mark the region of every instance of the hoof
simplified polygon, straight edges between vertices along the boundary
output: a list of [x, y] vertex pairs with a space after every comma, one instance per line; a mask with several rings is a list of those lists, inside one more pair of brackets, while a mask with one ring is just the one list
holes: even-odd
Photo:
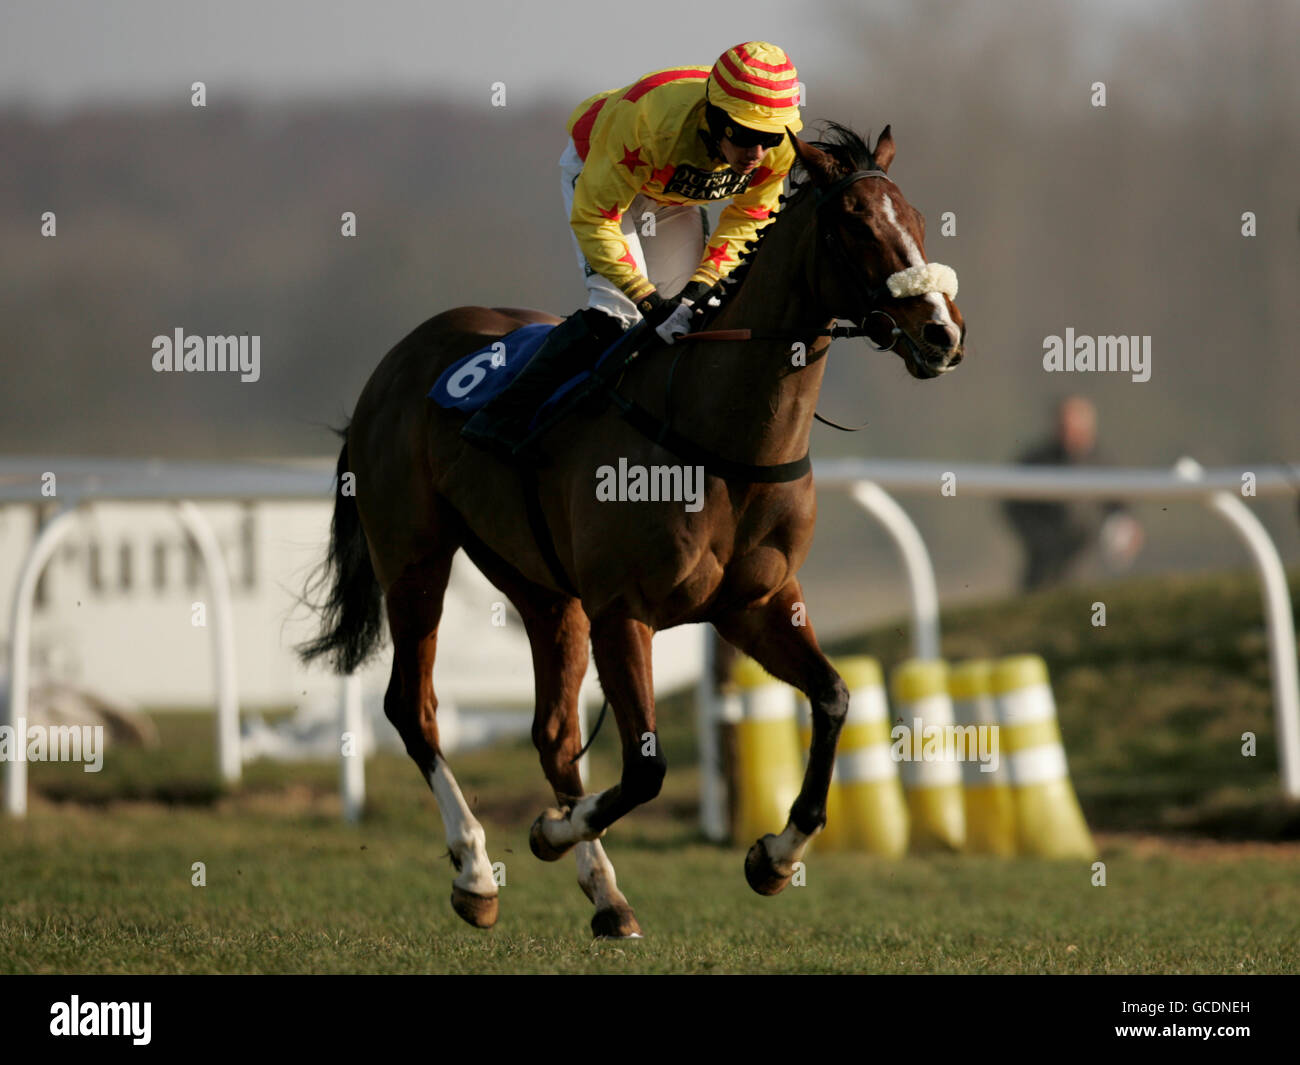
[[753, 890], [761, 895], [771, 896], [779, 893], [788, 885], [793, 874], [793, 868], [783, 873], [772, 860], [763, 841], [774, 838], [772, 834], [763, 837], [752, 846], [746, 856], [744, 868], [747, 881]]
[[495, 895], [488, 897], [469, 892], [454, 884], [450, 902], [454, 910], [464, 921], [477, 928], [490, 928], [496, 923], [499, 912], [499, 898]]
[[558, 849], [548, 841], [543, 832], [543, 822], [564, 820], [569, 812], [568, 806], [562, 810], [552, 808], [546, 809], [534, 822], [529, 831], [529, 843], [532, 853], [540, 860], [551, 862], [558, 860], [566, 854], [575, 844], [570, 844]]
[[597, 911], [590, 922], [594, 937], [598, 939], [642, 939], [643, 934], [631, 908], [611, 908]]

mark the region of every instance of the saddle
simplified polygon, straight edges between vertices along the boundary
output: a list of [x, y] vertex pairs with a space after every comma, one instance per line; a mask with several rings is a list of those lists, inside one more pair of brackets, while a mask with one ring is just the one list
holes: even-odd
[[[533, 322], [521, 327], [466, 355], [449, 366], [439, 377], [428, 395], [438, 406], [471, 414], [476, 412], [507, 387], [529, 362], [555, 325]], [[571, 413], [586, 400], [601, 392], [604, 384], [613, 380], [630, 359], [635, 357], [647, 337], [647, 330], [638, 325], [616, 340], [598, 358], [593, 368], [582, 370], [558, 385], [533, 414], [531, 425], [533, 435], [539, 435]]]
[[[592, 369], [581, 371], [559, 385], [533, 414], [528, 440], [536, 440], [577, 408], [612, 402], [623, 419], [641, 434], [691, 464], [699, 465], [715, 477], [752, 483], [786, 483], [802, 479], [811, 472], [810, 454], [783, 464], [761, 465], [733, 461], [695, 443], [635, 401], [622, 396], [615, 386], [623, 369], [658, 337], [644, 319], [620, 337], [600, 355]], [[456, 361], [441, 374], [428, 394], [440, 407], [474, 413], [517, 377], [554, 325], [535, 323], [523, 326]], [[577, 595], [555, 551], [540, 503], [537, 479], [532, 470], [519, 469], [529, 524], [556, 585], [570, 594]]]
[[[475, 413], [514, 380], [528, 363], [555, 325], [533, 323], [522, 327], [461, 358], [442, 373], [428, 394], [440, 407]], [[557, 386], [532, 415], [528, 440], [535, 440], [576, 409], [598, 399], [601, 403], [616, 396], [610, 385], [646, 339], [649, 328], [643, 321], [613, 342], [599, 357], [592, 369], [584, 369]], [[518, 470], [529, 524], [549, 571], [559, 587], [574, 596], [578, 594], [560, 562], [541, 506], [537, 479], [532, 470], [522, 467]]]

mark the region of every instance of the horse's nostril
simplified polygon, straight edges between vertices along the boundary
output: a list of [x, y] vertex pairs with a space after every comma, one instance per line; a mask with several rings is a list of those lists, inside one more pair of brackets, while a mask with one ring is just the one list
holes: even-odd
[[959, 351], [949, 360], [949, 368], [954, 367], [960, 363], [964, 356], [964, 352]]
[[953, 336], [947, 326], [936, 323], [928, 323], [923, 330], [923, 338], [934, 347], [947, 350], [955, 346]]

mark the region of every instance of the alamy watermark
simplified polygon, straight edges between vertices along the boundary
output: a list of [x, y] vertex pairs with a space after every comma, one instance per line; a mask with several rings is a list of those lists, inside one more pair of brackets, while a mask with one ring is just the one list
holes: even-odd
[[1000, 763], [998, 725], [989, 725], [923, 724], [921, 718], [914, 718], [911, 726], [901, 723], [894, 725], [890, 733], [892, 744], [889, 751], [894, 762], [967, 761], [979, 762], [979, 772], [992, 773], [998, 770]]
[[172, 336], [160, 335], [154, 337], [152, 343], [153, 350], [152, 365], [155, 372], [239, 372], [242, 383], [256, 382], [260, 377], [260, 335], [218, 336], [185, 335], [183, 328], [177, 327]]
[[148, 1045], [151, 1040], [151, 1002], [115, 1002], [81, 1001], [78, 995], [71, 995], [69, 1001], [55, 1001], [50, 1008], [51, 1016], [49, 1031], [52, 1036], [131, 1036], [133, 1045]]
[[1151, 336], [1076, 335], [1072, 327], [1067, 327], [1064, 336], [1050, 335], [1044, 338], [1043, 369], [1047, 372], [1120, 372], [1131, 373], [1133, 382], [1147, 382], [1151, 375]]
[[0, 725], [0, 762], [83, 762], [84, 772], [98, 772], [102, 769], [104, 745], [104, 727], [100, 725], [47, 726], [34, 724], [28, 725], [25, 717], [18, 717], [16, 725]]
[[703, 466], [656, 465], [648, 466], [628, 463], [626, 458], [620, 457], [617, 467], [604, 464], [596, 469], [596, 500], [601, 501], [664, 502], [683, 502], [687, 512], [697, 512], [703, 508], [705, 475]]

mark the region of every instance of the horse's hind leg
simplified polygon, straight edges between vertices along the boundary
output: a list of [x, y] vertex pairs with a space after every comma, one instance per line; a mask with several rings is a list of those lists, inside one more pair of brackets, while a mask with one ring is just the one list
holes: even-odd
[[402, 737], [407, 749], [434, 793], [445, 827], [452, 862], [458, 873], [453, 882], [452, 907], [464, 920], [479, 928], [491, 927], [498, 917], [498, 891], [486, 849], [484, 830], [470, 810], [439, 747], [436, 719], [437, 700], [431, 680], [442, 604], [455, 550], [454, 546], [407, 566], [385, 592], [394, 653], [390, 683], [385, 698], [385, 712]]
[[[551, 814], [563, 816], [584, 794], [577, 758], [581, 748], [579, 721], [580, 688], [587, 668], [588, 621], [577, 599], [552, 597], [547, 603], [534, 595], [529, 603], [519, 602], [532, 647], [536, 694], [533, 736], [544, 772], [562, 809]], [[617, 885], [615, 871], [599, 840], [580, 841], [575, 848], [579, 886], [597, 909], [590, 926], [596, 936], [610, 938], [640, 938], [641, 931], [633, 911]], [[530, 832], [530, 844], [538, 858], [557, 860], [568, 848], [551, 848], [540, 831], [545, 814]]]

